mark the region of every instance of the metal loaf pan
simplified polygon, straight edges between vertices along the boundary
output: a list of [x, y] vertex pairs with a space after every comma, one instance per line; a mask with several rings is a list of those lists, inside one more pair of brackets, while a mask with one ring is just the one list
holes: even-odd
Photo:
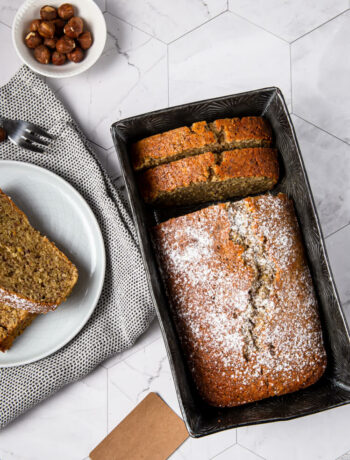
[[[119, 158], [136, 227], [149, 286], [160, 324], [184, 421], [191, 436], [198, 437], [235, 427], [294, 418], [336, 407], [350, 402], [350, 336], [333, 279], [318, 218], [295, 132], [281, 91], [276, 86], [233, 95], [187, 104], [129, 118], [114, 123], [111, 128], [116, 150]], [[275, 145], [279, 151], [281, 170], [280, 180], [272, 193], [284, 192], [293, 199], [303, 237], [309, 264], [318, 299], [328, 358], [328, 365], [324, 376], [315, 384], [308, 388], [287, 395], [270, 398], [254, 403], [226, 409], [210, 407], [199, 396], [188, 370], [178, 339], [151, 242], [150, 230], [152, 226], [169, 218], [197, 210], [198, 206], [182, 208], [174, 207], [166, 210], [156, 209], [144, 204], [138, 192], [137, 179], [130, 162], [129, 148], [131, 143], [145, 137], [202, 120], [211, 121], [220, 118], [263, 114], [273, 127]]]

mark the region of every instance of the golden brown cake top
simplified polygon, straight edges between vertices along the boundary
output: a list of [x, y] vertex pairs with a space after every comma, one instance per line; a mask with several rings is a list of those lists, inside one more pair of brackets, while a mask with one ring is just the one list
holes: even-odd
[[168, 291], [182, 343], [189, 359], [189, 364], [200, 392], [210, 404], [222, 406], [235, 405], [297, 390], [314, 382], [323, 374], [326, 362], [316, 300], [292, 204], [284, 194], [278, 196], [266, 195], [247, 198], [238, 202], [217, 205], [162, 223], [155, 228], [155, 238]]
[[265, 141], [269, 146], [272, 139], [272, 131], [268, 122], [263, 117], [245, 117], [241, 118], [228, 118], [215, 120], [212, 124], [213, 129], [219, 136], [220, 142], [226, 144], [232, 143], [233, 141], [238, 143], [242, 141], [246, 141], [250, 139]]
[[206, 121], [192, 123], [191, 127], [182, 127], [163, 133], [154, 135], [141, 140], [136, 143], [132, 146], [132, 162], [135, 170], [143, 169], [153, 166], [156, 162], [169, 157], [173, 157], [180, 154], [184, 155], [189, 151], [201, 149], [206, 147], [209, 150], [215, 147], [217, 143], [216, 136], [209, 127]]
[[278, 180], [279, 174], [279, 168], [276, 149], [266, 148], [249, 148], [245, 149], [238, 149], [215, 154], [210, 152], [182, 159], [152, 168], [141, 173], [139, 177], [139, 183], [142, 195], [146, 202], [151, 202], [157, 198], [160, 193], [170, 193], [177, 189], [200, 183], [224, 181], [229, 179], [242, 177], [246, 178], [253, 177], [271, 179], [275, 184]]

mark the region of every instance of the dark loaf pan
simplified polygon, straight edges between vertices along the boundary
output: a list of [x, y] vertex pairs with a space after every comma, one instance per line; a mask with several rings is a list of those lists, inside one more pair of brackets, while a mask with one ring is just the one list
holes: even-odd
[[[291, 419], [346, 404], [350, 402], [350, 336], [333, 279], [318, 218], [295, 132], [281, 90], [271, 87], [233, 95], [187, 104], [125, 119], [113, 124], [111, 130], [126, 186], [136, 227], [149, 286], [165, 343], [179, 401], [185, 423], [191, 436], [198, 437], [231, 428], [260, 423]], [[146, 206], [140, 197], [128, 150], [132, 142], [151, 135], [203, 120], [212, 121], [218, 118], [247, 116], [264, 115], [272, 125], [281, 163], [281, 178], [272, 193], [285, 192], [294, 202], [318, 299], [328, 358], [328, 365], [324, 376], [315, 384], [308, 388], [287, 395], [270, 398], [257, 402], [226, 409], [211, 407], [200, 398], [188, 370], [178, 339], [151, 242], [150, 227], [171, 217], [194, 211], [209, 204], [162, 210]]]

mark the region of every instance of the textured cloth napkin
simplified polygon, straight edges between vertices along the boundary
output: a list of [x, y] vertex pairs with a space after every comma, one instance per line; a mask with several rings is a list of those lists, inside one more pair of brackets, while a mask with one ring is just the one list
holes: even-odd
[[0, 116], [12, 119], [21, 119], [39, 124], [57, 137], [50, 147], [50, 153], [40, 154], [21, 149], [8, 141], [0, 144], [0, 169], [2, 160], [15, 160], [32, 163], [50, 170], [67, 180], [87, 201], [98, 220], [104, 239], [106, 254], [106, 272], [103, 290], [93, 315], [79, 334], [64, 347], [54, 354], [34, 363], [17, 367], [0, 369], [0, 429], [25, 411], [54, 393], [67, 384], [82, 378], [108, 357], [131, 346], [146, 329], [155, 315], [149, 293], [134, 226], [127, 206], [119, 190], [113, 185], [96, 158], [87, 140], [69, 114], [46, 84], [26, 67], [22, 67], [16, 75], [4, 86], [0, 89]]

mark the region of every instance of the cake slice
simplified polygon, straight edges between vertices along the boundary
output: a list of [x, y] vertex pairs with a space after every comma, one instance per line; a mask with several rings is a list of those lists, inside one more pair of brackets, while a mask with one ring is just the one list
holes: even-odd
[[0, 303], [0, 351], [4, 352], [10, 349], [15, 339], [30, 325], [37, 315], [37, 314], [28, 312], [27, 310], [13, 308], [1, 302]]
[[206, 121], [192, 123], [191, 127], [182, 127], [163, 133], [154, 135], [141, 140], [132, 146], [132, 163], [135, 170], [141, 170], [179, 159], [188, 156], [193, 155], [212, 150], [218, 149], [219, 145], [216, 134], [211, 129]]
[[143, 172], [139, 178], [140, 190], [145, 202], [154, 205], [163, 206], [178, 205], [225, 199], [235, 196], [245, 196], [251, 194], [260, 193], [272, 189], [279, 179], [279, 168], [276, 149], [266, 148], [248, 148], [246, 149], [239, 149], [217, 153], [209, 152], [161, 165]]
[[78, 277], [78, 272], [76, 268], [62, 252], [50, 241], [31, 226], [26, 216], [0, 188], [0, 301], [10, 307], [35, 313], [45, 313], [54, 309], [68, 297], [77, 281]]
[[219, 152], [228, 149], [232, 149], [250, 147], [269, 147], [272, 143], [272, 132], [269, 124], [263, 117], [245, 117], [241, 118], [233, 118], [219, 119], [210, 124], [205, 121], [193, 123], [191, 127], [182, 127], [169, 131], [151, 136], [141, 140], [132, 145], [131, 151], [132, 163], [135, 170], [139, 171], [170, 162], [186, 157], [210, 151]]

